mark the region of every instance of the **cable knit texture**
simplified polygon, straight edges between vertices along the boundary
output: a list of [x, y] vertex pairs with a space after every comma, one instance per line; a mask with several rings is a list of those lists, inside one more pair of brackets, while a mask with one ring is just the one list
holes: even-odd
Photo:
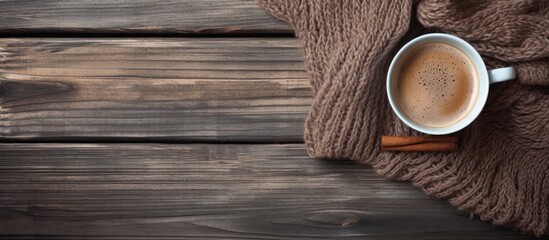
[[[311, 84], [314, 98], [305, 126], [305, 141], [310, 155], [317, 158], [348, 159], [373, 166], [378, 173], [392, 179], [410, 182], [430, 195], [445, 199], [461, 210], [465, 210], [497, 225], [507, 226], [528, 234], [544, 235], [549, 233], [549, 88], [549, 56], [549, 7], [547, 1], [525, 0], [494, 1], [432, 0], [413, 1], [409, 0], [392, 1], [378, 0], [361, 1], [355, 0], [259, 0], [259, 4], [273, 15], [286, 21], [292, 25], [300, 42]], [[400, 46], [426, 29], [430, 31], [446, 32], [463, 38], [472, 43], [485, 59], [489, 67], [513, 65], [518, 69], [518, 80], [492, 85], [489, 98], [481, 116], [460, 133], [460, 151], [449, 153], [410, 153], [384, 152], [380, 150], [380, 135], [419, 135], [403, 124], [390, 109], [385, 91], [385, 79], [389, 61]]]

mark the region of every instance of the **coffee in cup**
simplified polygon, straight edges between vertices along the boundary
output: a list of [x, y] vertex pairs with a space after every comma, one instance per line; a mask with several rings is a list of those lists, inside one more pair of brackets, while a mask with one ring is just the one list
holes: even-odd
[[413, 121], [419, 124], [430, 127], [443, 127], [451, 125], [464, 118], [472, 108], [477, 98], [479, 86], [477, 72], [473, 63], [460, 49], [445, 43], [427, 43], [416, 47], [407, 52], [397, 63], [395, 71], [395, 80], [392, 91], [396, 97], [396, 102], [402, 112]]

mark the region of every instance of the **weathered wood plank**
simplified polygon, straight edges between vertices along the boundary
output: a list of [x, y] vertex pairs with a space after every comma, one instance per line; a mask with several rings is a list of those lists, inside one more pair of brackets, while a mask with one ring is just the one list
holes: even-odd
[[308, 82], [296, 41], [292, 39], [156, 39], [0, 39], [0, 140], [103, 140], [110, 139], [174, 141], [232, 141], [301, 142], [304, 118], [311, 100]]
[[2, 0], [0, 4], [0, 33], [27, 32], [75, 32], [98, 33], [240, 33], [261, 32], [292, 33], [289, 25], [269, 15], [258, 6], [254, 0], [187, 0], [183, 1], [173, 0], [124, 0], [110, 1], [106, 0], [96, 1], [64, 0]]
[[380, 239], [446, 238], [450, 237], [507, 239], [526, 238], [513, 231], [496, 227], [459, 212], [443, 201], [430, 198], [407, 183], [389, 181], [377, 176], [371, 168], [356, 165], [348, 161], [325, 161], [309, 159], [303, 146], [298, 144], [280, 145], [230, 145], [118, 144], [38, 144], [0, 144], [0, 234], [13, 237], [17, 235], [29, 236], [34, 235], [53, 238], [96, 237], [129, 239], [140, 237], [201, 238], [300, 239], [318, 237], [338, 237]]

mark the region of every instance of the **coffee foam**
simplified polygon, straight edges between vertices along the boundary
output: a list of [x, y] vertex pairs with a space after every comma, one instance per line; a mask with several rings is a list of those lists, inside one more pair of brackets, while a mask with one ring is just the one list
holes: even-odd
[[411, 50], [398, 62], [393, 90], [400, 110], [410, 119], [422, 125], [430, 127], [445, 127], [460, 121], [473, 107], [478, 90], [478, 78], [475, 67], [469, 58], [460, 50], [450, 45], [442, 43], [429, 43], [417, 47]]

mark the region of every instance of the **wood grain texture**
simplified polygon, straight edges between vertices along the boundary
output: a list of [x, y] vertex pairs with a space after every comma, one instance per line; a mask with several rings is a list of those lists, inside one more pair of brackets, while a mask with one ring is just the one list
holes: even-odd
[[310, 89], [296, 40], [292, 39], [279, 39], [199, 38], [183, 39], [161, 38], [153, 39], [0, 39], [0, 139], [22, 141], [71, 140], [100, 141], [112, 140], [139, 141], [229, 141], [279, 142], [302, 142], [303, 123], [311, 100]]
[[119, 0], [115, 1], [107, 0], [91, 1], [69, 0], [1, 0], [0, 5], [0, 33], [27, 32], [64, 32], [87, 33], [241, 33], [265, 33], [269, 32], [282, 33], [292, 33], [289, 25], [271, 16], [264, 11], [252, 0]]
[[508, 229], [498, 228], [459, 212], [443, 201], [430, 198], [408, 183], [388, 181], [376, 175], [370, 167], [356, 165], [349, 161], [326, 161], [309, 159], [303, 146], [299, 144], [278, 145], [244, 144], [184, 145], [170, 144], [0, 144], [0, 233], [3, 237], [72, 238], [96, 237], [117, 239], [156, 238], [306, 239], [316, 237], [331, 238], [335, 237], [381, 239], [467, 238], [528, 239]]

